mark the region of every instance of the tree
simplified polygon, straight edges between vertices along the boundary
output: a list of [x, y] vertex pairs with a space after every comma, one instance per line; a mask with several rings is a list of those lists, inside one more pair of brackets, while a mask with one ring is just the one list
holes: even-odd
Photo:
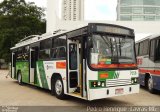
[[37, 6], [32, 2], [26, 3], [25, 0], [4, 0], [4, 1], [0, 3], [0, 59], [5, 59], [7, 62], [10, 61], [10, 48], [12, 47], [19, 41], [27, 36], [32, 35], [36, 35], [40, 34], [45, 33], [46, 25], [46, 23], [44, 17], [45, 16], [44, 11], [46, 11], [42, 8]]

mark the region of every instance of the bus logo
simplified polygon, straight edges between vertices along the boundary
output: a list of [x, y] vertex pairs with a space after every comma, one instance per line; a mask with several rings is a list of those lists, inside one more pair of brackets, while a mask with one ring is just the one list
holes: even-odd
[[114, 79], [118, 79], [120, 74], [120, 72], [115, 72], [113, 79], [114, 77]]

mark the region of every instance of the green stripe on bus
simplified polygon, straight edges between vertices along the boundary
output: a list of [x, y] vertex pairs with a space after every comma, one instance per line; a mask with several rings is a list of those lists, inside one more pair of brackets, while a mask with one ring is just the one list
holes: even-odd
[[40, 83], [38, 77], [38, 73], [36, 71], [35, 81], [35, 85], [39, 87], [40, 87]]
[[[23, 61], [20, 61], [16, 62], [16, 73], [17, 73], [19, 69], [21, 72], [22, 78], [22, 82], [29, 83], [29, 62]], [[18, 76], [17, 75], [17, 77], [18, 77]]]
[[49, 89], [47, 80], [44, 68], [43, 61], [39, 61], [38, 60], [37, 65], [39, 69], [40, 78], [42, 85], [43, 88], [48, 89]]
[[[115, 77], [114, 78], [115, 74], [115, 71], [99, 71], [98, 74], [98, 80], [103, 80], [114, 79]], [[101, 73], [102, 74], [108, 74], [108, 78], [100, 78]]]

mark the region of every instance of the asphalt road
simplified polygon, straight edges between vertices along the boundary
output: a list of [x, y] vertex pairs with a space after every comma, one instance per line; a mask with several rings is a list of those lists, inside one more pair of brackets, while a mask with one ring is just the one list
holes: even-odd
[[[5, 77], [8, 72], [9, 71], [2, 71], [1, 69], [0, 74], [0, 106], [51, 106], [50, 109], [51, 111], [53, 107], [60, 108], [65, 111], [66, 111], [66, 106], [69, 108], [70, 112], [77, 110], [77, 109], [83, 111], [81, 110], [86, 110], [86, 107], [91, 106], [91, 107], [96, 106], [101, 106], [105, 107], [114, 106], [160, 106], [160, 93], [154, 94], [149, 93], [148, 91], [143, 88], [141, 88], [140, 93], [131, 95], [116, 97], [99, 100], [93, 101], [91, 102], [87, 101], [72, 97], [70, 97], [66, 100], [60, 100], [50, 94], [50, 91], [35, 87], [30, 85], [26, 85], [26, 84], [22, 86], [18, 85], [17, 81], [14, 80], [9, 77], [7, 78]], [[49, 107], [46, 108], [49, 110]]]

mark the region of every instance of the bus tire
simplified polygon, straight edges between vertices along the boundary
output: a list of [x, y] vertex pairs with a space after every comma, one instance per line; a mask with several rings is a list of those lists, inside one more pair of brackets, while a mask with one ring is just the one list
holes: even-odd
[[17, 74], [18, 78], [18, 84], [21, 85], [22, 85], [22, 76], [20, 71], [19, 70]]
[[54, 95], [59, 99], [63, 100], [64, 98], [65, 100], [64, 88], [62, 80], [60, 77], [58, 77], [54, 80], [53, 85], [53, 89], [52, 87]]
[[155, 94], [155, 88], [154, 90], [153, 85], [154, 83], [152, 78], [151, 75], [148, 79], [147, 85], [148, 83], [147, 88], [148, 86], [148, 91], [153, 94], [154, 92]]

